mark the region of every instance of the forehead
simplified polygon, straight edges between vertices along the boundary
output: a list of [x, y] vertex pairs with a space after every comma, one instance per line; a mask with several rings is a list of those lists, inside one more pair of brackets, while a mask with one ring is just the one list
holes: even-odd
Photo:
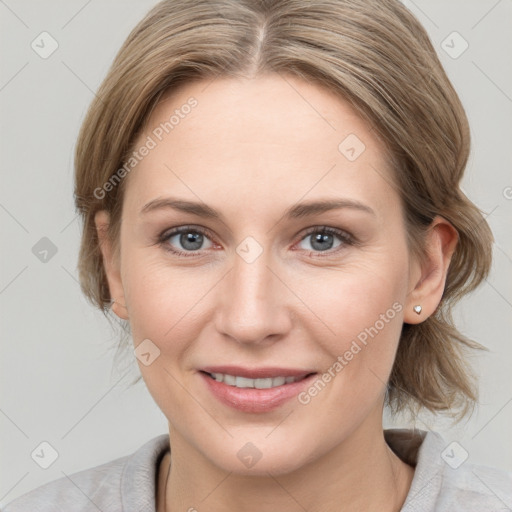
[[[218, 78], [191, 83], [167, 94], [154, 110], [149, 120], [146, 132], [148, 134], [160, 124], [170, 120], [173, 126], [165, 139], [171, 139], [186, 135], [191, 148], [199, 144], [206, 148], [234, 144], [252, 147], [262, 143], [293, 148], [295, 153], [302, 148], [307, 151], [322, 140], [320, 150], [337, 149], [339, 142], [351, 132], [361, 139], [373, 139], [366, 142], [374, 145], [373, 138], [370, 134], [371, 130], [349, 103], [331, 91], [293, 76], [281, 74], [269, 74], [250, 79]], [[198, 103], [195, 107], [188, 108], [191, 97]]]
[[348, 103], [330, 91], [292, 76], [272, 74], [251, 79], [218, 78], [191, 83], [167, 95], [154, 109], [142, 134], [135, 145], [136, 149], [149, 142], [151, 149], [137, 164], [129, 179], [134, 185], [128, 187], [126, 200], [135, 201], [138, 206], [161, 195], [181, 193], [192, 199], [214, 200], [218, 204], [238, 194], [265, 205], [270, 200], [295, 202], [307, 193], [312, 199], [315, 194], [348, 194], [357, 199], [365, 197], [379, 203], [381, 193], [393, 193], [385, 148], [366, 123]]

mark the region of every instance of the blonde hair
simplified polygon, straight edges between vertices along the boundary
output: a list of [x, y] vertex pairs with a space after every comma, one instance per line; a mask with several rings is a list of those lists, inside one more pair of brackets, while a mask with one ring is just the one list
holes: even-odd
[[424, 28], [399, 0], [196, 0], [171, 0], [158, 3], [132, 31], [121, 48], [90, 107], [78, 137], [75, 159], [75, 201], [84, 225], [78, 264], [82, 290], [92, 303], [106, 311], [111, 301], [93, 216], [99, 210], [105, 209], [112, 215], [109, 236], [117, 249], [125, 178], [105, 194], [94, 193], [121, 168], [156, 104], [169, 92], [191, 81], [222, 76], [238, 78], [268, 73], [288, 73], [328, 89], [351, 103], [363, 119], [368, 121], [389, 150], [403, 205], [411, 251], [421, 257], [424, 235], [434, 217], [439, 214], [457, 229], [459, 240], [450, 265], [443, 297], [435, 313], [418, 325], [404, 324], [389, 382], [387, 401], [393, 410], [421, 406], [433, 411], [468, 412], [476, 399], [476, 386], [463, 355], [467, 348], [481, 347], [458, 332], [450, 315], [453, 304], [487, 277], [491, 262], [492, 234], [480, 211], [458, 188], [469, 156], [470, 136], [465, 111], [441, 64]]

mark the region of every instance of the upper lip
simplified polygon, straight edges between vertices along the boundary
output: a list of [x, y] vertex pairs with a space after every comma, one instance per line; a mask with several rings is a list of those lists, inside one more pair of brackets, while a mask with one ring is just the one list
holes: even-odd
[[258, 378], [290, 377], [301, 378], [316, 372], [309, 370], [289, 368], [269, 367], [265, 367], [251, 368], [239, 366], [226, 366], [210, 366], [199, 369], [210, 374], [214, 373], [218, 373], [255, 379]]

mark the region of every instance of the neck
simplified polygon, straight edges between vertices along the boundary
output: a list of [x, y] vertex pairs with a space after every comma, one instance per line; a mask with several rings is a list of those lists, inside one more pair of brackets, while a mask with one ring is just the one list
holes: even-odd
[[381, 425], [378, 429], [360, 428], [341, 444], [318, 459], [292, 472], [283, 475], [253, 476], [238, 475], [222, 470], [193, 450], [175, 431], [171, 430], [171, 456], [166, 458], [172, 469], [166, 482], [168, 467], [162, 468], [165, 492], [166, 510], [163, 497], [159, 496], [159, 511], [191, 510], [205, 506], [212, 512], [228, 512], [237, 507], [249, 512], [259, 512], [308, 510], [308, 512], [333, 512], [341, 509], [347, 512], [364, 510], [399, 511], [405, 500], [415, 471], [395, 455], [385, 442]]

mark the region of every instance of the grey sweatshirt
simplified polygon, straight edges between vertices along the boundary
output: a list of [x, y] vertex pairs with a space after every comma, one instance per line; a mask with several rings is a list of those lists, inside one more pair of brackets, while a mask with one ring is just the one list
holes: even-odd
[[[401, 459], [416, 467], [411, 487], [401, 512], [512, 512], [512, 472], [504, 471], [471, 464], [466, 458], [468, 454], [459, 443], [446, 444], [438, 433], [392, 429], [385, 431], [385, 437], [389, 446]], [[73, 474], [45, 484], [11, 502], [4, 508], [4, 512], [155, 512], [157, 470], [162, 457], [169, 449], [169, 436], [165, 434], [153, 438], [132, 454]]]

